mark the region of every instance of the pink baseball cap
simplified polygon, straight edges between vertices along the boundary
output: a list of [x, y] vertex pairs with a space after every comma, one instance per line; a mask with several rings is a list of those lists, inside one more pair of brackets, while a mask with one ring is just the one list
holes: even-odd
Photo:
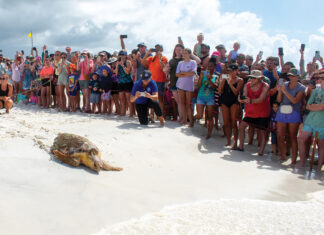
[[212, 56], [220, 56], [220, 52], [216, 51], [212, 53]]
[[42, 57], [38, 56], [37, 55], [36, 60], [41, 60], [41, 58]]

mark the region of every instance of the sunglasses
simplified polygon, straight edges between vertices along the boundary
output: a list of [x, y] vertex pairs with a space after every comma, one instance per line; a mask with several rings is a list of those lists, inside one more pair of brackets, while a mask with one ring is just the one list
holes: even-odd
[[60, 56], [60, 54], [55, 54], [55, 56]]
[[65, 59], [68, 58], [64, 56], [60, 58]]

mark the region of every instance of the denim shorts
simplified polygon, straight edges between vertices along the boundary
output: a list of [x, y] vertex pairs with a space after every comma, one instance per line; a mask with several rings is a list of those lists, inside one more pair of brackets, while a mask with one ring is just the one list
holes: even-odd
[[215, 104], [215, 102], [214, 97], [202, 97], [198, 96], [197, 99], [197, 105], [201, 105], [214, 106]]
[[165, 82], [156, 82], [158, 90], [158, 95], [160, 96], [164, 96], [165, 86]]
[[324, 128], [311, 126], [309, 125], [305, 125], [304, 123], [302, 130], [306, 132], [312, 132], [314, 138], [315, 134], [315, 132], [318, 132], [318, 139], [323, 140], [324, 140]]
[[290, 123], [301, 123], [301, 115], [297, 112], [294, 110], [293, 109], [292, 113], [288, 114], [282, 114], [279, 109], [277, 113], [275, 121], [278, 122], [287, 123], [285, 124]]

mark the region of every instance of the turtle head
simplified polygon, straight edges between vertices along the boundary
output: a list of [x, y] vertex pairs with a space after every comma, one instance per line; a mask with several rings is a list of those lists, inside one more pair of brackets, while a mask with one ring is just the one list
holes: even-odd
[[98, 172], [101, 170], [102, 166], [102, 162], [100, 158], [100, 154], [98, 150], [96, 149], [91, 149], [89, 152], [90, 157], [91, 159], [94, 163], [95, 170]]

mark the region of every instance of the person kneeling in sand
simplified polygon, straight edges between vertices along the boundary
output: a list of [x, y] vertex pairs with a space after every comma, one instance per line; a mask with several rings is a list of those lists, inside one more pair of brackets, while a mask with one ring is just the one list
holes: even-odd
[[13, 105], [13, 102], [11, 98], [13, 90], [13, 89], [12, 85], [8, 83], [9, 75], [7, 74], [5, 74], [0, 77], [0, 109], [5, 108], [7, 113], [9, 114], [9, 112]]
[[156, 82], [151, 79], [151, 73], [149, 70], [145, 70], [141, 75], [141, 80], [136, 81], [131, 92], [131, 96], [130, 101], [135, 104], [136, 110], [138, 114], [140, 125], [147, 125], [149, 121], [148, 118], [148, 108], [153, 108], [155, 113], [158, 117], [160, 121], [161, 126], [164, 126], [164, 119], [162, 113], [161, 108], [158, 102], [157, 103], [158, 97], [158, 90]]

